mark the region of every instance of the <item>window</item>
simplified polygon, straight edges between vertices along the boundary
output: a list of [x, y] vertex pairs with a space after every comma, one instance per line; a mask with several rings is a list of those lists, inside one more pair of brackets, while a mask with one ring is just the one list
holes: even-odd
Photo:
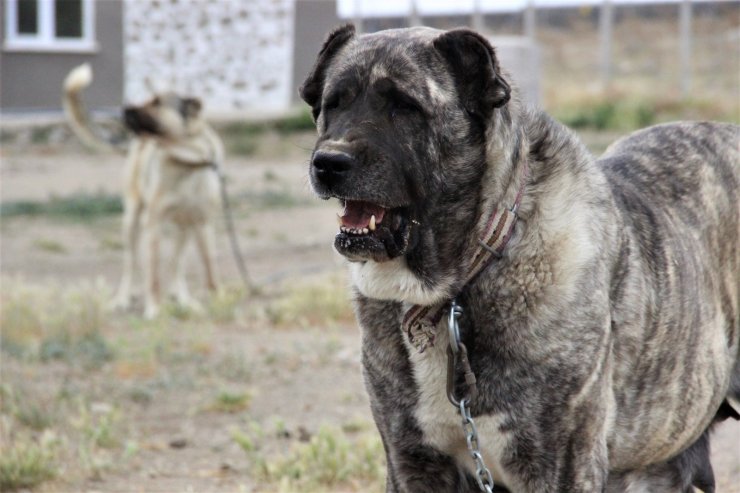
[[23, 51], [93, 51], [96, 47], [94, 36], [94, 0], [6, 0], [5, 5], [6, 32], [5, 49]]

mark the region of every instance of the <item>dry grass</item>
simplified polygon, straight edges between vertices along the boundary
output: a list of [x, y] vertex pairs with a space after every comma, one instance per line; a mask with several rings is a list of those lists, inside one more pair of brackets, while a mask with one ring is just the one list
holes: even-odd
[[267, 311], [267, 315], [271, 323], [279, 327], [336, 327], [340, 325], [354, 325], [354, 314], [351, 307], [347, 282], [343, 274], [334, 274], [307, 282], [301, 282], [291, 283], [283, 294], [270, 304]]
[[[263, 455], [264, 432], [261, 427], [253, 425], [245, 432], [238, 431], [233, 433], [233, 438], [248, 456], [255, 474], [265, 483], [277, 488], [280, 492], [324, 491], [331, 490], [367, 492], [382, 491], [385, 477], [385, 457], [380, 439], [374, 432], [353, 433], [345, 431], [344, 427], [322, 426], [315, 435], [308, 437], [307, 441], [294, 443], [288, 451], [270, 456]], [[359, 426], [355, 423], [351, 423], [346, 428], [354, 431]], [[368, 428], [363, 424], [362, 429]]]
[[[238, 421], [249, 415], [255, 395], [251, 389], [253, 374], [264, 364], [248, 358], [238, 349], [216, 352], [215, 328], [253, 323], [281, 328], [283, 332], [298, 328], [338, 327], [354, 323], [342, 276], [334, 275], [292, 285], [249, 304], [240, 288], [225, 288], [208, 299], [203, 314], [184, 312], [170, 307], [154, 322], [108, 311], [105, 306], [112, 290], [101, 281], [65, 285], [57, 284], [34, 285], [17, 278], [4, 280], [0, 294], [2, 325], [3, 381], [0, 411], [0, 435], [3, 451], [0, 474], [4, 490], [31, 487], [53, 480], [56, 488], [76, 489], [85, 480], [101, 479], [125, 470], [148, 445], [132, 432], [137, 426], [133, 419], [137, 406], [154, 406], [163, 390], [180, 392], [188, 396], [211, 395], [205, 399], [191, 399], [187, 413], [206, 416], [234, 416]], [[341, 429], [322, 429], [305, 444], [295, 440], [288, 454], [261, 457], [259, 470], [252, 471], [251, 481], [288, 491], [318, 491], [374, 488], [382, 482], [382, 450], [372, 428], [352, 422]], [[307, 362], [318, 367], [330, 365], [341, 345], [334, 336], [311, 342], [309, 360], [300, 355], [306, 346], [281, 348], [279, 359], [289, 370]], [[272, 448], [254, 428], [247, 434], [233, 436], [246, 452], [252, 439], [256, 453]]]

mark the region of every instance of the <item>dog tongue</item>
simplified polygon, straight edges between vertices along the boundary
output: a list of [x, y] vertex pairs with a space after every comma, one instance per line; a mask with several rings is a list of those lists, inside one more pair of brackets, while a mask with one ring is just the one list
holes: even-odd
[[349, 228], [359, 229], [368, 227], [372, 216], [374, 215], [376, 224], [382, 222], [385, 213], [385, 209], [378, 205], [367, 202], [346, 200], [344, 210], [341, 216], [342, 225]]

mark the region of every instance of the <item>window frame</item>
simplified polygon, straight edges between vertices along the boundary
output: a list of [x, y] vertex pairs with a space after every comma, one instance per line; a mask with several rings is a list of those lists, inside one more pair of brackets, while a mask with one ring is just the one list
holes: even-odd
[[33, 35], [18, 33], [17, 29], [18, 19], [18, 0], [5, 0], [5, 38], [3, 46], [5, 51], [40, 52], [96, 52], [98, 47], [95, 37], [95, 0], [81, 0], [82, 16], [81, 37], [77, 38], [56, 37], [55, 32], [55, 9], [54, 0], [38, 0], [38, 32]]

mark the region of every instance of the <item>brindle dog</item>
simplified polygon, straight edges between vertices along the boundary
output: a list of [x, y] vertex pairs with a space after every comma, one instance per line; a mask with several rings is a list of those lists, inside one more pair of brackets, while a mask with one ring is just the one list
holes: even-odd
[[[740, 277], [740, 127], [717, 123], [679, 123], [650, 127], [616, 142], [596, 161], [574, 133], [542, 112], [522, 105], [487, 40], [471, 30], [400, 29], [358, 36], [350, 25], [331, 32], [300, 92], [312, 108], [319, 134], [310, 167], [311, 184], [321, 199], [338, 198], [343, 208], [334, 248], [348, 259], [359, 322], [362, 328], [364, 374], [373, 412], [387, 455], [387, 492], [460, 492], [477, 490], [459, 416], [446, 397], [446, 317], [428, 332], [423, 345], [402, 326], [406, 314], [420, 307], [446, 306], [454, 297], [463, 308], [459, 329], [477, 380], [478, 395], [470, 401], [483, 457], [498, 483], [515, 492], [685, 492], [695, 486], [714, 490], [706, 432], [715, 417], [734, 413], [727, 400], [740, 397], [739, 333]], [[469, 280], [491, 217], [518, 204], [516, 218], [498, 254]], [[461, 368], [457, 368], [456, 395], [466, 393]]]

